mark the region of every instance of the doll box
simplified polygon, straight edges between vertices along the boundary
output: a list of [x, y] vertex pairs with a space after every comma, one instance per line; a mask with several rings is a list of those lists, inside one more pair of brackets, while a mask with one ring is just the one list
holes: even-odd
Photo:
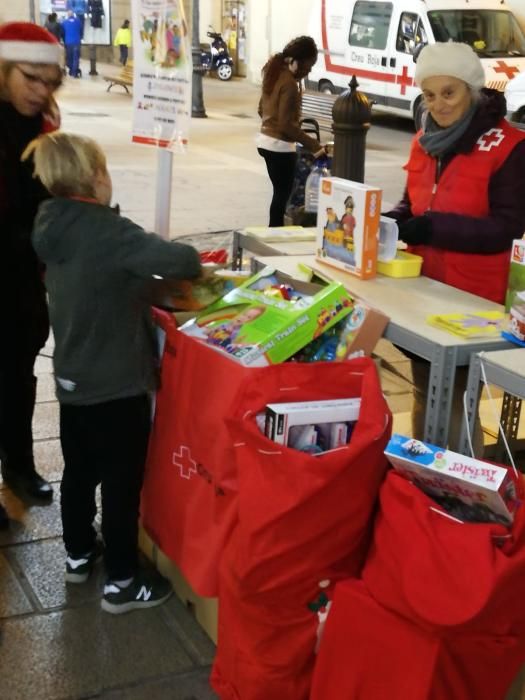
[[[181, 331], [197, 338], [224, 352], [245, 366], [264, 366], [284, 361], [340, 320], [352, 312], [354, 301], [342, 284], [336, 282], [316, 283], [297, 280], [270, 267], [266, 267], [239, 287], [231, 291], [181, 327]], [[281, 288], [286, 292], [293, 290], [291, 299], [285, 299], [280, 293]]]
[[356, 422], [359, 417], [361, 398], [349, 398], [347, 399], [337, 399], [313, 401], [268, 404], [266, 408], [265, 433], [268, 438], [279, 444], [288, 445], [290, 429], [297, 426], [332, 423], [339, 423]]
[[378, 188], [336, 177], [322, 178], [319, 194], [317, 237], [317, 258], [321, 261], [342, 269], [363, 279], [373, 278], [376, 274], [379, 245], [378, 244], [382, 190]]
[[511, 523], [517, 506], [515, 485], [507, 469], [493, 464], [472, 458], [405, 436], [394, 433], [385, 450], [385, 454], [394, 469], [418, 486], [423, 492], [440, 499], [457, 499], [471, 508], [472, 519], [482, 522], [499, 522], [503, 524]]

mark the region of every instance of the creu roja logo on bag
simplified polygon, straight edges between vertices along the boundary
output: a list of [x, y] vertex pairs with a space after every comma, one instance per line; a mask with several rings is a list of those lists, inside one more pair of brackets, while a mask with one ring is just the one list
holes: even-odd
[[192, 458], [190, 447], [181, 444], [173, 453], [172, 462], [174, 466], [178, 467], [180, 477], [187, 480], [191, 480], [192, 476], [197, 475], [206, 480], [207, 483], [214, 487], [215, 494], [220, 496], [225, 494], [224, 490], [214, 482], [213, 476], [203, 465]]

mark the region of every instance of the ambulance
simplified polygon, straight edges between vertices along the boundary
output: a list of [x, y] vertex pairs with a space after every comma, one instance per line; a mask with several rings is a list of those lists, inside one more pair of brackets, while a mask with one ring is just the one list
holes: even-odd
[[352, 75], [356, 76], [360, 90], [374, 102], [374, 110], [418, 119], [421, 93], [414, 80], [417, 56], [426, 43], [456, 41], [468, 43], [480, 57], [486, 76], [486, 86], [504, 92], [509, 81], [525, 69], [525, 0], [315, 0], [310, 20], [310, 32], [320, 46], [320, 56], [307, 81], [307, 88], [329, 93], [338, 93], [347, 88]]

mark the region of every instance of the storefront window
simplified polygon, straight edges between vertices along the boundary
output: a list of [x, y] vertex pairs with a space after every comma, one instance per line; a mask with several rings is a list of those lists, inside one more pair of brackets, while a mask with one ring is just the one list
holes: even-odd
[[236, 75], [242, 76], [246, 76], [246, 7], [245, 0], [223, 0], [222, 21], [222, 31], [223, 37], [227, 44], [229, 52], [234, 61], [234, 71]]

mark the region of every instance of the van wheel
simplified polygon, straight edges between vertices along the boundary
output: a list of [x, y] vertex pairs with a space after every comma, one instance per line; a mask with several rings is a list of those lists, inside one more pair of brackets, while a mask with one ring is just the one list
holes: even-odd
[[525, 124], [525, 108], [521, 108], [514, 116], [515, 121], [520, 124]]
[[413, 115], [414, 123], [416, 131], [420, 130], [422, 126], [422, 118], [424, 110], [423, 97], [419, 96], [414, 103], [413, 110]]
[[319, 92], [326, 94], [336, 94], [336, 90], [335, 87], [332, 82], [331, 82], [327, 80], [323, 80], [319, 82], [319, 89], [318, 87]]

